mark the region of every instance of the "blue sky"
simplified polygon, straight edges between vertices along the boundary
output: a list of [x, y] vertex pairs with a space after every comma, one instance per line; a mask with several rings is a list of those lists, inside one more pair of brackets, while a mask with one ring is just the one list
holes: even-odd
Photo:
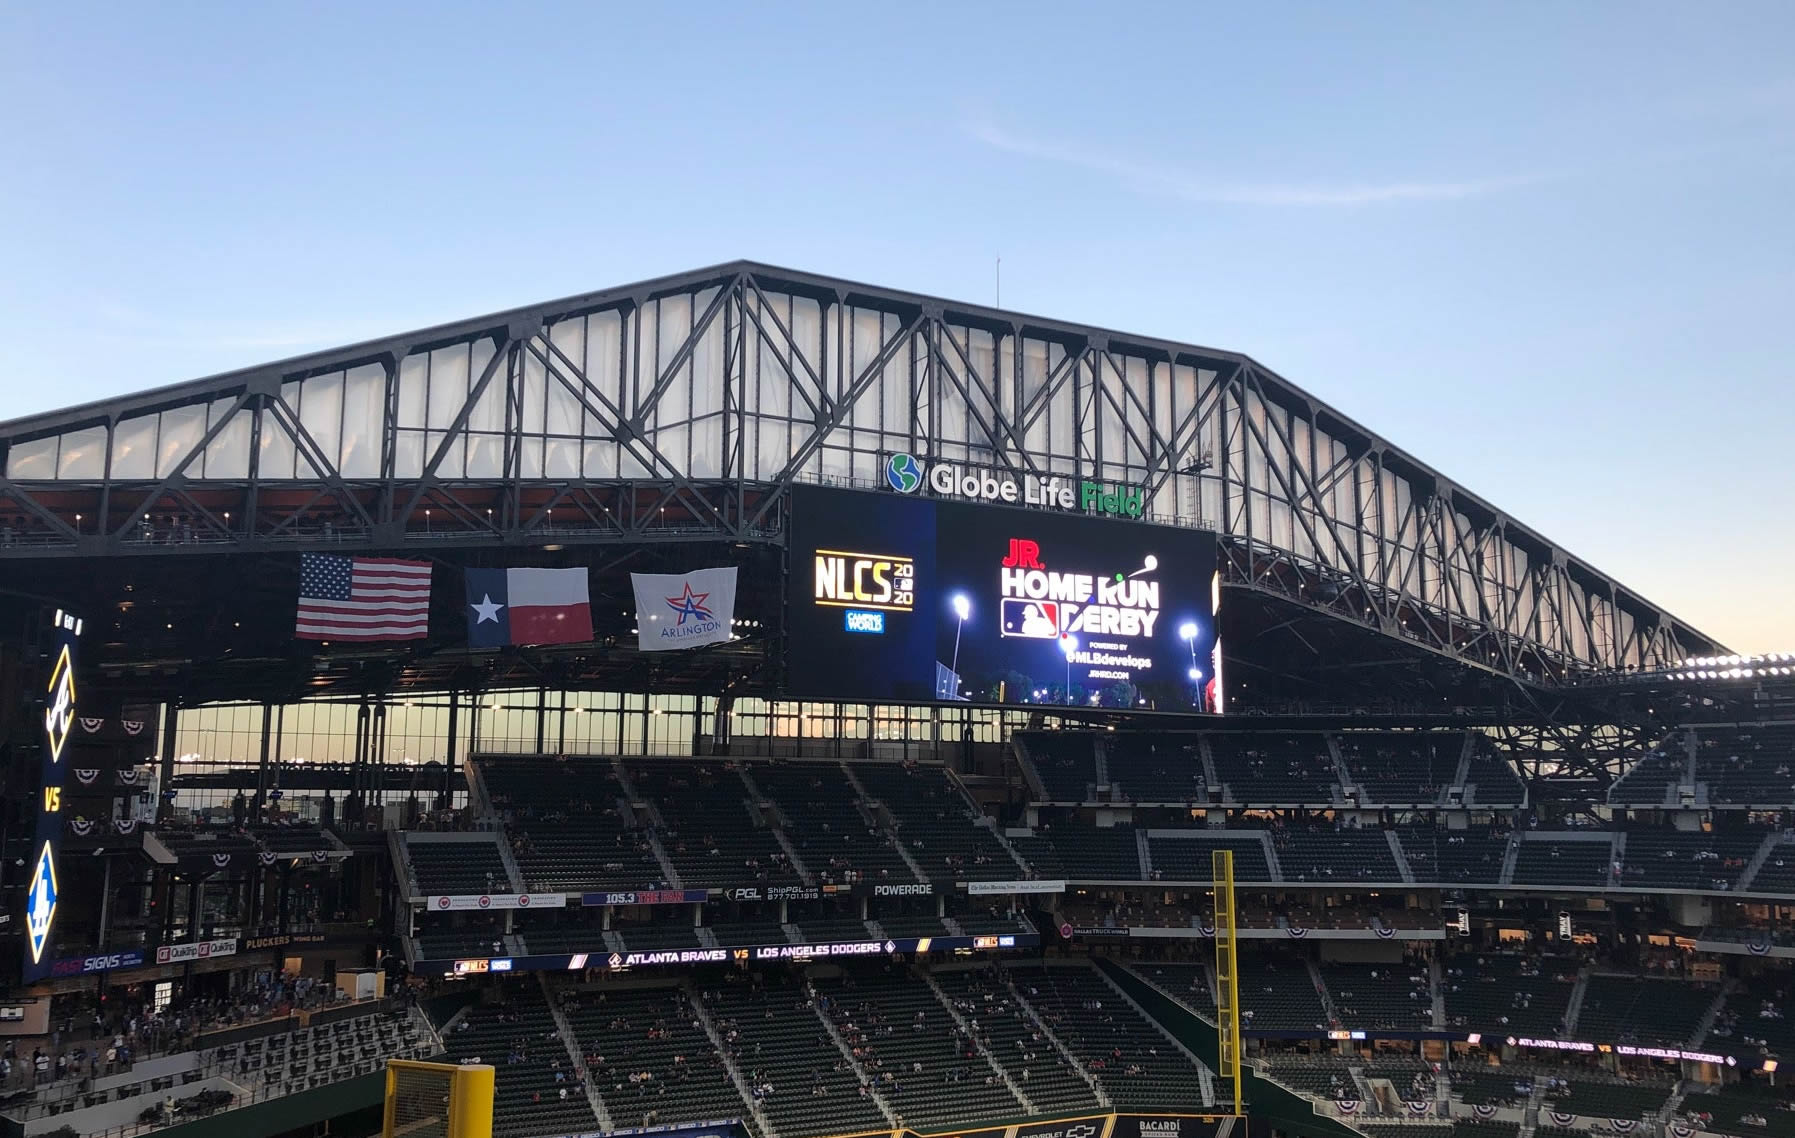
[[1000, 254], [1005, 307], [1247, 352], [1710, 634], [1742, 650], [1795, 650], [1795, 394], [1795, 3], [1455, 3], [721, 5], [13, 4], [0, 9], [0, 265], [0, 419], [660, 273], [746, 257], [952, 297], [989, 301]]

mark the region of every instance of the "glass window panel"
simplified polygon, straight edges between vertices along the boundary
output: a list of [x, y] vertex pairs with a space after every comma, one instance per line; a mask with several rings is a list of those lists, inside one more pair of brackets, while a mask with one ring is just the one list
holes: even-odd
[[398, 478], [414, 478], [421, 477], [425, 458], [424, 451], [424, 437], [422, 431], [398, 431], [395, 440], [395, 461], [394, 476]]
[[56, 473], [59, 479], [97, 479], [104, 476], [106, 429], [102, 426], [66, 433], [61, 438]]
[[419, 354], [406, 357], [400, 363], [397, 378], [398, 387], [397, 400], [397, 425], [407, 427], [420, 427], [426, 425], [426, 403], [428, 391], [429, 359], [427, 355]]
[[579, 476], [580, 458], [580, 446], [577, 440], [550, 438], [542, 446], [542, 472], [546, 478], [571, 478]]
[[[503, 433], [505, 427], [506, 402], [508, 387], [508, 378], [502, 371], [505, 365], [501, 363], [478, 400], [467, 422], [470, 431]], [[477, 372], [474, 377], [476, 383], [478, 378]]]
[[540, 360], [532, 352], [526, 351], [521, 354], [522, 373], [518, 381], [520, 385], [520, 420], [516, 428], [524, 434], [537, 434], [545, 431], [546, 373]]
[[263, 410], [260, 433], [260, 453], [258, 459], [258, 476], [265, 479], [290, 479], [295, 476], [296, 446], [287, 430], [272, 412]]
[[[249, 452], [253, 411], [246, 407], [227, 420], [209, 444], [205, 455], [203, 477], [210, 479], [242, 479], [248, 476]], [[208, 411], [208, 421], [214, 425], [232, 412], [236, 399], [214, 400]]]
[[369, 364], [350, 370], [344, 378], [341, 458], [339, 471], [344, 477], [371, 478], [380, 476], [381, 445], [385, 411], [385, 370], [381, 364]]
[[300, 416], [302, 424], [321, 453], [325, 462], [334, 466], [340, 461], [344, 374], [337, 372], [304, 380], [301, 392]]
[[466, 434], [466, 476], [470, 478], [495, 478], [501, 476], [504, 451], [504, 436], [500, 434], [471, 434]]
[[205, 433], [206, 408], [202, 405], [181, 408], [161, 413], [159, 452], [155, 476], [159, 478], [167, 477], [198, 444]]
[[147, 479], [154, 476], [156, 434], [159, 420], [155, 414], [120, 421], [114, 431], [113, 444], [112, 476], [115, 480], [136, 479]]
[[453, 423], [466, 399], [469, 380], [469, 349], [467, 345], [453, 345], [430, 353], [428, 403], [428, 426], [444, 430]]

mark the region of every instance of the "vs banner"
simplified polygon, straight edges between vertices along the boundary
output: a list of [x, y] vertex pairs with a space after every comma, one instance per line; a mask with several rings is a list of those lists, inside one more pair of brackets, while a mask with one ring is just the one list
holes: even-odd
[[509, 568], [511, 569], [466, 569], [467, 616], [469, 647], [477, 649], [516, 645], [538, 645], [592, 641], [593, 637], [586, 569]]
[[684, 574], [630, 574], [636, 602], [639, 649], [645, 651], [677, 650], [730, 641], [738, 570], [731, 567], [699, 570]]

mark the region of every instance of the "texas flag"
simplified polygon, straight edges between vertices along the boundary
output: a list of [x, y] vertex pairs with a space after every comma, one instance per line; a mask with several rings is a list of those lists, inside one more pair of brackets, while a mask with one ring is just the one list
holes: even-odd
[[466, 569], [467, 612], [469, 647], [478, 649], [514, 645], [535, 645], [592, 641], [593, 637], [587, 575], [585, 568], [562, 569], [512, 568], [508, 569]]

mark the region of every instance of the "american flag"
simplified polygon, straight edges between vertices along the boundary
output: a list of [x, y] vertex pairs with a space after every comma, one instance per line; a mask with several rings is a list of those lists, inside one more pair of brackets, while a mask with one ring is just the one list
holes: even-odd
[[432, 565], [427, 562], [314, 554], [303, 554], [302, 559], [295, 638], [322, 640], [396, 640], [419, 639], [427, 637]]

